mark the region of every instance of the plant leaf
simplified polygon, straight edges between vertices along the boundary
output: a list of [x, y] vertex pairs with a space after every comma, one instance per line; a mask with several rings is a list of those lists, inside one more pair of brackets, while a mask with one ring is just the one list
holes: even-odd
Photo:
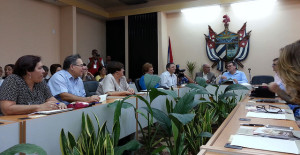
[[196, 77], [196, 83], [201, 86], [205, 88], [206, 87], [208, 86], [205, 79], [202, 77]]
[[195, 116], [195, 114], [182, 114], [174, 113], [170, 113], [170, 116], [172, 116], [171, 119], [173, 120], [174, 118], [182, 124], [185, 125], [191, 121]]
[[136, 140], [135, 139], [130, 141], [129, 142], [122, 146], [119, 146], [115, 148], [115, 154], [118, 155], [122, 155], [125, 150], [131, 151], [135, 151], [141, 148], [142, 146], [142, 144], [141, 144]]
[[68, 141], [66, 136], [64, 132], [64, 129], [61, 130], [60, 139], [60, 145], [61, 151], [63, 155], [68, 155], [69, 153], [68, 149], [69, 149], [68, 145]]
[[190, 83], [185, 86], [193, 89], [196, 89], [197, 90], [197, 94], [210, 94], [204, 87], [193, 83]]
[[224, 92], [225, 93], [229, 91], [236, 90], [249, 90], [247, 87], [239, 84], [232, 84], [228, 86], [227, 86]]
[[39, 146], [38, 146], [34, 144], [17, 144], [1, 153], [1, 155], [14, 155], [14, 154], [22, 152], [23, 153], [28, 154], [32, 154], [47, 155], [46, 151]]
[[[171, 121], [169, 117], [162, 111], [158, 109], [154, 108], [152, 108], [153, 114], [153, 116], [164, 130], [165, 130], [167, 134], [171, 135], [172, 129]], [[147, 110], [149, 113], [149, 108], [147, 107], [141, 107]]]
[[150, 90], [151, 88], [155, 88], [155, 87], [160, 81], [160, 77], [156, 75], [145, 74], [144, 77], [144, 79], [147, 90]]

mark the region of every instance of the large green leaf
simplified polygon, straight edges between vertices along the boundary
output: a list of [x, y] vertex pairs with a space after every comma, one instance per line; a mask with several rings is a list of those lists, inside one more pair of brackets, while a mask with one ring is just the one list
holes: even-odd
[[[171, 135], [172, 129], [171, 121], [169, 117], [162, 111], [158, 109], [154, 108], [152, 108], [153, 114], [153, 116], [164, 130], [165, 130], [167, 134]], [[149, 108], [147, 107], [141, 107], [147, 110], [149, 113]]]
[[106, 134], [106, 141], [105, 139], [106, 145], [106, 152], [104, 152], [108, 155], [114, 155], [115, 151], [114, 153], [114, 146], [109, 135], [110, 134]]
[[142, 146], [143, 145], [136, 140], [131, 140], [131, 141], [122, 146], [116, 147], [115, 150], [115, 154], [118, 155], [122, 155], [125, 150], [131, 151], [135, 151], [141, 148]]
[[227, 97], [231, 97], [238, 96], [238, 95], [232, 92], [227, 92], [219, 95], [219, 99], [221, 99], [221, 100]]
[[209, 137], [207, 138], [212, 137], [212, 134], [208, 132], [202, 132], [196, 137]]
[[70, 153], [68, 149], [69, 149], [68, 142], [68, 140], [65, 134], [64, 129], [62, 129], [60, 135], [60, 148], [63, 155], [68, 155]]
[[[133, 107], [133, 105], [127, 102], [123, 102], [122, 107], [122, 109], [126, 109], [132, 107]], [[108, 104], [107, 107], [114, 108], [116, 108], [118, 103], [122, 101], [115, 101], [113, 102]]]
[[162, 91], [158, 91], [162, 89], [151, 88], [151, 90], [149, 94], [150, 100], [150, 105], [154, 99], [161, 95], [167, 95], [167, 93]]
[[190, 83], [185, 86], [196, 90], [197, 92], [197, 94], [210, 94], [204, 87], [193, 83]]
[[194, 101], [194, 97], [196, 93], [195, 91], [190, 91], [190, 92], [185, 94], [182, 98], [181, 97], [175, 105], [173, 112], [176, 113], [184, 114], [187, 113], [194, 107], [201, 102], [199, 101]]
[[182, 124], [185, 125], [191, 121], [192, 121], [195, 116], [195, 114], [182, 114], [174, 113], [170, 113], [171, 119], [173, 120], [174, 118]]
[[247, 87], [239, 84], [232, 84], [228, 86], [227, 86], [224, 92], [225, 93], [229, 91], [236, 90], [249, 90]]
[[38, 146], [34, 144], [18, 144], [8, 149], [1, 153], [0, 154], [3, 155], [14, 155], [14, 154], [22, 152], [22, 153], [29, 154], [30, 154], [47, 155], [46, 151], [39, 146]]
[[207, 85], [206, 80], [202, 77], [196, 77], [196, 83], [201, 86], [205, 88], [206, 86], [207, 88]]
[[155, 87], [160, 81], [160, 77], [156, 75], [145, 74], [144, 77], [144, 79], [147, 90], [151, 90], [150, 89]]
[[171, 96], [173, 98], [177, 98], [178, 96], [177, 91], [172, 90], [158, 89], [157, 90], [157, 91], [165, 93], [167, 95]]
[[73, 137], [72, 133], [68, 132], [68, 140], [69, 138], [70, 149], [74, 149], [72, 148], [76, 146], [76, 142], [74, 136]]

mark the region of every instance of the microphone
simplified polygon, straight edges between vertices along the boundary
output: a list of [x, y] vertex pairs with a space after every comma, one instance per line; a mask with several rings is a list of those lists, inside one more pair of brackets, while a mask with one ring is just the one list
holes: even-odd
[[250, 85], [252, 83], [251, 72], [251, 68], [248, 68], [249, 74]]

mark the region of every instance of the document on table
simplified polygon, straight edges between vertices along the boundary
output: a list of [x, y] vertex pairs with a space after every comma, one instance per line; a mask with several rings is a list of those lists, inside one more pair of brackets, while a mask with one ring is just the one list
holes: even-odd
[[62, 112], [69, 111], [73, 110], [73, 108], [69, 108], [65, 109], [61, 109], [55, 110], [43, 111], [39, 111], [32, 113], [35, 114], [42, 114], [46, 115], [58, 113]]
[[252, 112], [248, 112], [246, 116], [247, 117], [254, 117], [261, 118], [274, 119], [278, 119], [291, 120], [295, 121], [294, 115], [292, 114], [282, 114], [266, 113]]
[[232, 141], [231, 144], [232, 145], [240, 146], [249, 148], [265, 150], [271, 151], [282, 152], [287, 153], [300, 154], [300, 141], [298, 140], [293, 141], [291, 140], [278, 139], [272, 138], [255, 136], [237, 135], [233, 135]]

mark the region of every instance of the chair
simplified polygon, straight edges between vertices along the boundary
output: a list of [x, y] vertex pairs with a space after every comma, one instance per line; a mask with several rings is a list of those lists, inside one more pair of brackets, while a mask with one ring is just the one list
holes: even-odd
[[267, 84], [271, 82], [274, 82], [274, 77], [272, 76], [262, 75], [258, 75], [260, 76], [253, 76], [252, 81], [251, 79], [251, 84], [254, 85], [261, 85], [262, 83], [266, 83]]
[[99, 85], [99, 82], [97, 81], [85, 81], [83, 82], [86, 94], [86, 97], [88, 97], [96, 94], [96, 91]]
[[140, 78], [136, 78], [138, 79], [135, 79], [135, 84], [138, 92], [142, 91], [141, 90], [141, 88], [139, 84]]

